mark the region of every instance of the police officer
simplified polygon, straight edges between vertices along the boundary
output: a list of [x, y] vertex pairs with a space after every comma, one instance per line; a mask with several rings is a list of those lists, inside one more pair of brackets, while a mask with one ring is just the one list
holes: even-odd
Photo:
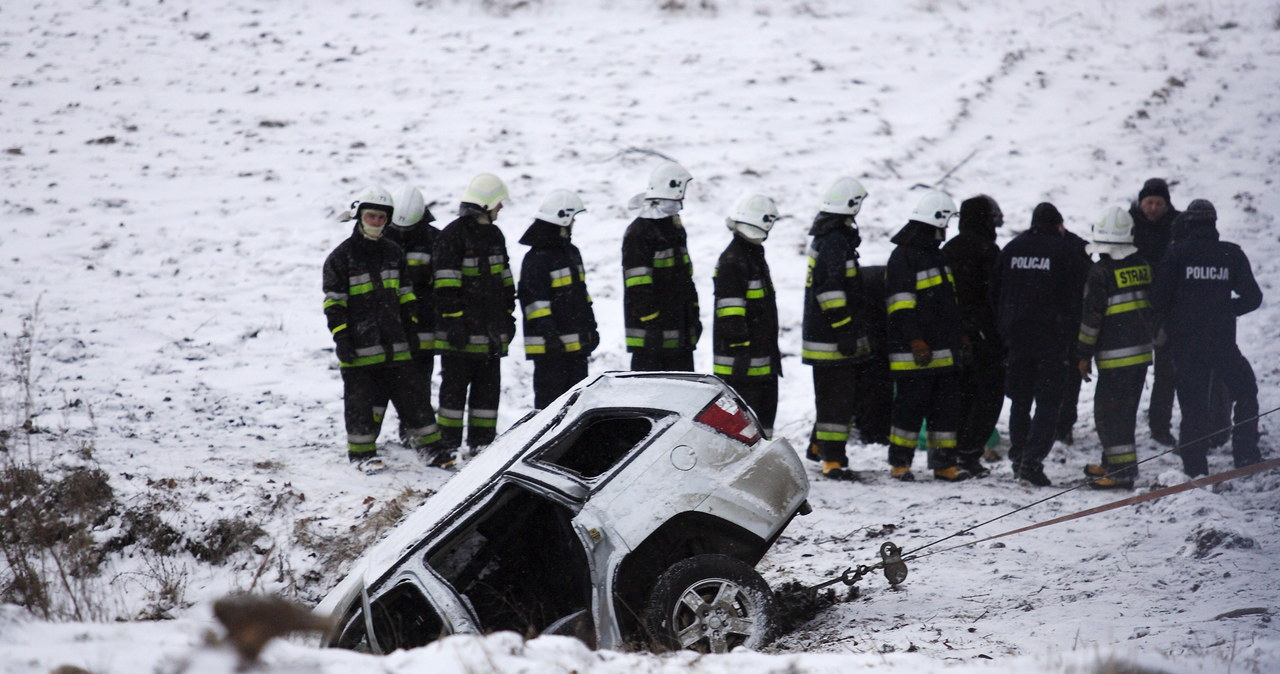
[[406, 271], [405, 255], [399, 246], [382, 236], [395, 208], [391, 194], [376, 186], [362, 190], [354, 203], [355, 219], [352, 235], [335, 248], [323, 264], [324, 311], [340, 365], [344, 390], [344, 418], [347, 435], [348, 459], [367, 475], [383, 471], [386, 466], [377, 453], [378, 424], [374, 406], [392, 400], [405, 424], [408, 445], [424, 450], [430, 447], [433, 422], [429, 404], [430, 390], [409, 366], [412, 356], [411, 338], [416, 335], [416, 299]]
[[1003, 213], [994, 199], [986, 195], [979, 195], [961, 202], [959, 216], [959, 234], [943, 245], [942, 252], [953, 275], [965, 332], [971, 346], [970, 357], [962, 363], [959, 395], [961, 408], [956, 451], [959, 465], [976, 478], [990, 474], [981, 459], [1000, 415], [1004, 399], [1004, 348], [997, 331], [995, 317], [989, 298], [991, 278], [1000, 250], [996, 242], [996, 232], [1003, 223]]
[[[1016, 477], [1037, 486], [1050, 486], [1051, 482], [1043, 471], [1043, 462], [1052, 447], [1065, 390], [1068, 359], [1077, 334], [1084, 273], [1078, 250], [1064, 235], [1063, 217], [1051, 203], [1040, 203], [1033, 211], [1030, 229], [1019, 235], [1001, 251], [991, 286], [992, 299], [1000, 332], [1008, 352], [1006, 394], [1011, 400], [1010, 423], [1010, 458]], [[1030, 414], [1034, 403], [1035, 417]]]
[[858, 247], [862, 241], [855, 220], [868, 193], [861, 183], [852, 177], [841, 176], [832, 181], [822, 192], [820, 209], [809, 231], [812, 238], [809, 247], [802, 336], [802, 361], [812, 367], [816, 416], [811, 445], [821, 462], [823, 476], [845, 480], [856, 478], [848, 469], [846, 450], [850, 423], [857, 410], [857, 394], [862, 387], [865, 370], [873, 356], [868, 326], [866, 298], [859, 270]]
[[503, 234], [494, 223], [509, 193], [504, 183], [494, 174], [480, 173], [470, 181], [461, 200], [459, 217], [442, 230], [433, 249], [435, 261], [434, 286], [437, 317], [435, 343], [441, 354], [441, 386], [438, 413], [444, 447], [461, 447], [465, 414], [468, 446], [474, 454], [495, 438], [501, 387], [500, 359], [505, 356], [514, 333], [515, 287]]
[[1090, 382], [1091, 361], [1096, 359], [1099, 374], [1094, 401], [1094, 418], [1102, 448], [1102, 463], [1086, 465], [1085, 475], [1095, 478], [1089, 485], [1097, 489], [1131, 489], [1137, 476], [1136, 417], [1148, 368], [1152, 362], [1154, 327], [1150, 296], [1152, 269], [1133, 244], [1132, 217], [1121, 207], [1110, 207], [1094, 225], [1088, 252], [1099, 257], [1087, 273], [1077, 347], [1079, 377]]
[[955, 452], [959, 413], [959, 364], [966, 337], [952, 277], [940, 248], [948, 221], [957, 214], [953, 199], [941, 192], [929, 192], [919, 201], [909, 222], [891, 239], [896, 245], [886, 267], [886, 285], [889, 328], [889, 360], [897, 391], [893, 406], [889, 453], [892, 477], [904, 481], [915, 480], [910, 468], [923, 422], [928, 421], [926, 441], [935, 478], [947, 481], [960, 481], [971, 475], [957, 466]]
[[772, 199], [759, 194], [745, 196], [736, 202], [725, 224], [735, 235], [719, 258], [714, 273], [715, 313], [713, 323], [713, 372], [730, 384], [755, 412], [761, 423], [766, 437], [772, 437], [778, 401], [778, 379], [782, 374], [778, 338], [778, 320], [775, 294], [763, 245], [779, 215]]
[[[1180, 212], [1172, 206], [1168, 182], [1161, 178], [1150, 178], [1144, 182], [1137, 199], [1130, 206], [1129, 213], [1134, 223], [1133, 236], [1136, 249], [1152, 266], [1153, 275], [1158, 278], [1161, 264], [1169, 246], [1175, 236], [1174, 225]], [[1175, 397], [1175, 366], [1172, 353], [1162, 345], [1156, 347], [1153, 365], [1153, 383], [1148, 409], [1148, 422], [1152, 439], [1159, 444], [1172, 447], [1177, 442], [1171, 432], [1172, 409]]]
[[1210, 404], [1211, 391], [1217, 380], [1224, 383], [1234, 404], [1233, 455], [1235, 467], [1242, 467], [1261, 461], [1258, 443], [1258, 416], [1257, 385], [1252, 368], [1236, 344], [1236, 318], [1258, 308], [1263, 295], [1254, 278], [1248, 258], [1238, 245], [1219, 240], [1214, 206], [1207, 200], [1193, 199], [1179, 219], [1184, 229], [1161, 263], [1154, 290], [1155, 307], [1177, 364], [1177, 396], [1182, 415], [1180, 453], [1185, 473], [1192, 477], [1208, 474], [1207, 452], [1213, 420]]
[[633, 199], [630, 206], [641, 209], [639, 215], [627, 228], [622, 243], [622, 254], [626, 348], [632, 355], [631, 369], [643, 371], [692, 371], [694, 350], [702, 332], [697, 294], [692, 277], [693, 271], [687, 248], [686, 235], [679, 214], [687, 187], [693, 177], [676, 162], [663, 162], [652, 171], [646, 191]]
[[530, 247], [522, 262], [518, 293], [523, 312], [523, 328], [526, 357], [533, 362], [534, 407], [542, 409], [588, 375], [588, 358], [599, 343], [597, 327], [585, 279], [585, 269], [579, 249], [570, 241], [576, 215], [585, 211], [583, 203], [575, 193], [561, 189], [550, 192], [541, 203], [534, 220], [519, 242]]

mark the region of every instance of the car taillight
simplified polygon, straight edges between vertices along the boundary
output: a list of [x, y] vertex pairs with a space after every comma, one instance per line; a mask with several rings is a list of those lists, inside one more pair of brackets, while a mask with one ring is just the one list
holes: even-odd
[[761, 437], [760, 431], [753, 419], [741, 405], [730, 395], [722, 394], [702, 411], [695, 419], [695, 421], [729, 437], [749, 445], [755, 444]]

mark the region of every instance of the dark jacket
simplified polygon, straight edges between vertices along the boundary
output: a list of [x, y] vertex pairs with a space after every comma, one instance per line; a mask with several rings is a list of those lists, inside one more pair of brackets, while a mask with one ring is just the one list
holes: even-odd
[[[1146, 181], [1139, 193], [1138, 199], [1132, 203], [1129, 212], [1134, 222], [1133, 232], [1134, 244], [1138, 251], [1153, 267], [1153, 273], [1158, 274], [1160, 264], [1167, 252], [1168, 247], [1175, 238], [1174, 224], [1180, 214], [1172, 205], [1167, 182], [1159, 178], [1153, 178]], [[1164, 199], [1167, 206], [1166, 212], [1154, 221], [1147, 218], [1141, 209], [1140, 203], [1146, 196], [1158, 196]]]
[[599, 339], [590, 296], [585, 281], [585, 269], [580, 252], [567, 236], [568, 229], [536, 219], [519, 241], [530, 248], [522, 262], [518, 291], [523, 313], [523, 328], [526, 358], [533, 360], [565, 353], [588, 355], [598, 346]]
[[965, 332], [973, 343], [985, 340], [998, 340], [995, 316], [990, 300], [990, 282], [1001, 250], [996, 243], [996, 233], [988, 197], [975, 197], [962, 203], [959, 224], [959, 234], [943, 245], [942, 252], [953, 275]]
[[991, 287], [991, 301], [995, 308], [999, 332], [1011, 356], [1068, 360], [1077, 337], [1085, 273], [1081, 249], [1057, 230], [1063, 219], [1056, 208], [1043, 202], [1034, 210], [1031, 228], [1014, 239], [1000, 253]]
[[[953, 372], [959, 366], [964, 328], [952, 275], [939, 248], [939, 229], [918, 221], [911, 221], [891, 239], [897, 246], [891, 254], [886, 267], [886, 303], [888, 315], [888, 345], [891, 372], [900, 376]], [[933, 352], [933, 361], [923, 366], [915, 364], [910, 347], [910, 341], [922, 339]]]
[[411, 356], [409, 335], [416, 333], [416, 313], [415, 297], [411, 285], [403, 281], [407, 276], [404, 254], [398, 245], [388, 239], [368, 240], [361, 234], [357, 224], [351, 236], [336, 247], [325, 260], [323, 267], [324, 312], [343, 367], [364, 367], [409, 360]]
[[[847, 225], [848, 216], [819, 212], [809, 232], [812, 237], [808, 250], [808, 271], [806, 281], [802, 334], [802, 358], [804, 363], [816, 366], [853, 363], [868, 359], [872, 354], [867, 315], [871, 311], [859, 271], [857, 247], [861, 244], [858, 229]], [[841, 352], [838, 348], [839, 341], [857, 345], [852, 353]]]
[[692, 351], [696, 346], [702, 331], [697, 294], [692, 277], [693, 271], [687, 248], [685, 231], [673, 215], [659, 219], [637, 218], [627, 227], [622, 244], [622, 263], [624, 274], [624, 313], [627, 351], [632, 352], [644, 349], [676, 349]]
[[405, 229], [391, 225], [384, 228], [384, 237], [400, 246], [405, 253], [407, 269], [407, 280], [411, 283], [416, 299], [416, 348], [423, 351], [434, 349], [435, 313], [433, 285], [434, 281], [433, 247], [440, 230], [425, 221], [429, 214], [424, 219], [412, 227]]
[[777, 377], [782, 375], [778, 338], [779, 328], [775, 294], [763, 246], [748, 242], [735, 235], [718, 260], [714, 273], [715, 312], [713, 326], [714, 373], [731, 379]]
[[483, 210], [469, 204], [463, 204], [460, 216], [440, 232], [433, 249], [435, 262], [434, 287], [437, 319], [435, 349], [483, 358], [505, 355], [514, 333], [515, 286], [502, 232], [485, 217]]
[[1170, 248], [1155, 283], [1154, 299], [1157, 315], [1175, 352], [1219, 353], [1234, 348], [1236, 341], [1236, 317], [1251, 312], [1261, 305], [1262, 293], [1253, 275], [1248, 258], [1237, 244], [1220, 241], [1216, 226], [1216, 213], [1209, 202], [1195, 199], [1182, 216], [1185, 232]]
[[1079, 359], [1096, 359], [1099, 370], [1148, 365], [1152, 362], [1154, 321], [1150, 298], [1152, 275], [1151, 267], [1139, 252], [1116, 261], [1105, 254], [1088, 269], [1077, 346]]

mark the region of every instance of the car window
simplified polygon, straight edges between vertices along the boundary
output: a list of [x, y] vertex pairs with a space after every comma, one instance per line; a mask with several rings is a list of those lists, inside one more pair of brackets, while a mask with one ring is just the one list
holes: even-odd
[[[434, 607], [412, 583], [402, 582], [370, 603], [374, 633], [381, 653], [389, 653], [395, 650], [421, 647], [445, 635], [444, 623]], [[347, 622], [335, 646], [367, 653], [372, 652], [363, 612], [358, 609]]]
[[624, 414], [594, 415], [583, 420], [563, 436], [549, 443], [547, 447], [533, 456], [533, 460], [551, 464], [568, 470], [588, 479], [598, 477], [613, 467], [651, 435], [655, 427], [655, 418], [647, 414], [629, 412]]

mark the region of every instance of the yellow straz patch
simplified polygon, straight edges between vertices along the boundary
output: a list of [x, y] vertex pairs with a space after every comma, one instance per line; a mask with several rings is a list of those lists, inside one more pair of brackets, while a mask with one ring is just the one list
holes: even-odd
[[1151, 271], [1148, 265], [1139, 266], [1116, 269], [1114, 272], [1118, 288], [1124, 288], [1136, 285], [1151, 284]]

